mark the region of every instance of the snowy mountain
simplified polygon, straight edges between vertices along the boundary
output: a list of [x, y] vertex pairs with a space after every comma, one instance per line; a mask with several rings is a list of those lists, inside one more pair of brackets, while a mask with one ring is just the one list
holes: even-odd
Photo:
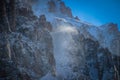
[[120, 52], [120, 32], [118, 31], [117, 24], [111, 23], [106, 24], [98, 27], [93, 24], [86, 22], [81, 21], [78, 17], [74, 17], [70, 8], [65, 5], [63, 1], [59, 0], [10, 0], [12, 1], [6, 0], [1, 0], [0, 11], [0, 80], [120, 80]]
[[[117, 55], [120, 55], [118, 51], [117, 53], [115, 50], [115, 48], [113, 48], [113, 44], [116, 44], [115, 46], [120, 46], [118, 45], [117, 44], [120, 44], [120, 43], [118, 43], [120, 39], [115, 39], [118, 38], [119, 38], [120, 34], [119, 30], [118, 32], [117, 24], [111, 23], [106, 24], [99, 27], [96, 26], [92, 24], [85, 22], [83, 22], [79, 20], [72, 16], [72, 13], [69, 7], [65, 6], [64, 2], [63, 2], [60, 0], [48, 0], [42, 1], [44, 0], [39, 0], [39, 3], [36, 5], [37, 4], [33, 5], [33, 8], [34, 14], [38, 16], [44, 14], [47, 18], [47, 20], [51, 22], [54, 25], [52, 26], [56, 25], [55, 28], [58, 24], [59, 25], [58, 27], [62, 25], [64, 25], [64, 23], [72, 25], [74, 27], [75, 27], [81, 31], [79, 32], [83, 32], [84, 31], [83, 35], [84, 34], [89, 33], [89, 35], [93, 36], [95, 39], [99, 41], [101, 45], [105, 48], [107, 47], [111, 52]], [[85, 31], [80, 29], [83, 28], [85, 29]], [[105, 39], [101, 39], [101, 37], [103, 38]], [[41, 6], [42, 4], [42, 8]], [[64, 10], [61, 10], [62, 9]], [[37, 10], [39, 11], [36, 11]], [[51, 10], [53, 11], [50, 11]]]

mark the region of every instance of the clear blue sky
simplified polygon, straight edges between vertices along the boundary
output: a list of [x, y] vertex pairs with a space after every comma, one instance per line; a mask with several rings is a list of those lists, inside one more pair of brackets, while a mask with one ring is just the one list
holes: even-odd
[[74, 16], [78, 16], [81, 20], [86, 21], [99, 26], [100, 25], [111, 22], [116, 23], [118, 24], [119, 28], [120, 31], [120, 0], [63, 0], [67, 6], [69, 6], [72, 10], [72, 12]]

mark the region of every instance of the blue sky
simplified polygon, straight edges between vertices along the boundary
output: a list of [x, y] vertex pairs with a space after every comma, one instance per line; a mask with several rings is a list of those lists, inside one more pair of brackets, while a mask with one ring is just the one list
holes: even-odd
[[78, 16], [81, 20], [86, 21], [99, 26], [103, 24], [105, 24], [111, 22], [118, 24], [119, 28], [120, 31], [120, 0], [63, 0], [67, 6], [69, 6], [72, 10], [72, 12], [74, 16]]

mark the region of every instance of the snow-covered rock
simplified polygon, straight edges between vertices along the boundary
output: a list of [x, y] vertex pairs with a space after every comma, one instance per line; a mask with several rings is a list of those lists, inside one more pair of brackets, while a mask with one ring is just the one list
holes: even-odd
[[16, 27], [14, 32], [6, 32], [6, 30], [0, 30], [0, 79], [11, 80], [20, 80], [18, 79], [27, 80], [119, 80], [120, 76], [120, 63], [119, 65], [120, 59], [120, 33], [117, 28], [117, 25], [112, 23], [107, 24], [100, 26], [99, 27], [94, 25], [87, 22], [84, 22], [80, 20], [76, 17], [77, 18], [74, 18], [70, 9], [60, 0], [19, 0], [17, 1], [16, 2]]
[[[55, 75], [55, 61], [53, 53], [53, 47], [52, 36], [50, 35], [50, 31], [45, 28], [46, 27], [51, 27], [50, 23], [45, 20], [44, 22], [39, 22], [39, 18], [35, 17], [33, 14], [31, 9], [28, 10], [26, 5], [22, 5], [25, 7], [16, 7], [18, 9], [18, 13], [16, 15], [16, 28], [14, 32], [6, 32], [6, 30], [0, 33], [0, 80], [37, 80], [48, 73], [49, 72], [51, 72], [52, 75]], [[16, 6], [19, 4], [21, 4], [19, 5], [25, 4], [26, 0], [25, 1], [23, 0], [22, 2], [18, 3], [16, 3]], [[47, 26], [41, 24], [48, 23]], [[28, 6], [30, 6], [29, 3]], [[2, 23], [1, 21], [0, 23]], [[21, 12], [22, 11], [24, 12]]]

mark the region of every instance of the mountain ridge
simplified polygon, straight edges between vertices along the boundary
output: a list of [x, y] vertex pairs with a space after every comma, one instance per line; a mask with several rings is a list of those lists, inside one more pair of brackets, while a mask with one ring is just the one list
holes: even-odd
[[[119, 35], [120, 33], [117, 28], [117, 25], [112, 23], [103, 25], [104, 26], [98, 27], [89, 23], [87, 23], [73, 17], [70, 9], [60, 0], [12, 0], [13, 2], [6, 0], [2, 0], [4, 4], [0, 4], [0, 40], [0, 79], [3, 80], [59, 80], [113, 80], [119, 80], [120, 76], [120, 71], [119, 66], [120, 68], [119, 60], [120, 62], [120, 56], [119, 51], [120, 45], [119, 41], [120, 41]], [[14, 9], [10, 12], [9, 11], [14, 4]], [[10, 21], [13, 20], [14, 24]], [[14, 15], [12, 14], [10, 13], [14, 13]], [[7, 5], [12, 4], [13, 5]], [[1, 13], [2, 12], [6, 14]]]

